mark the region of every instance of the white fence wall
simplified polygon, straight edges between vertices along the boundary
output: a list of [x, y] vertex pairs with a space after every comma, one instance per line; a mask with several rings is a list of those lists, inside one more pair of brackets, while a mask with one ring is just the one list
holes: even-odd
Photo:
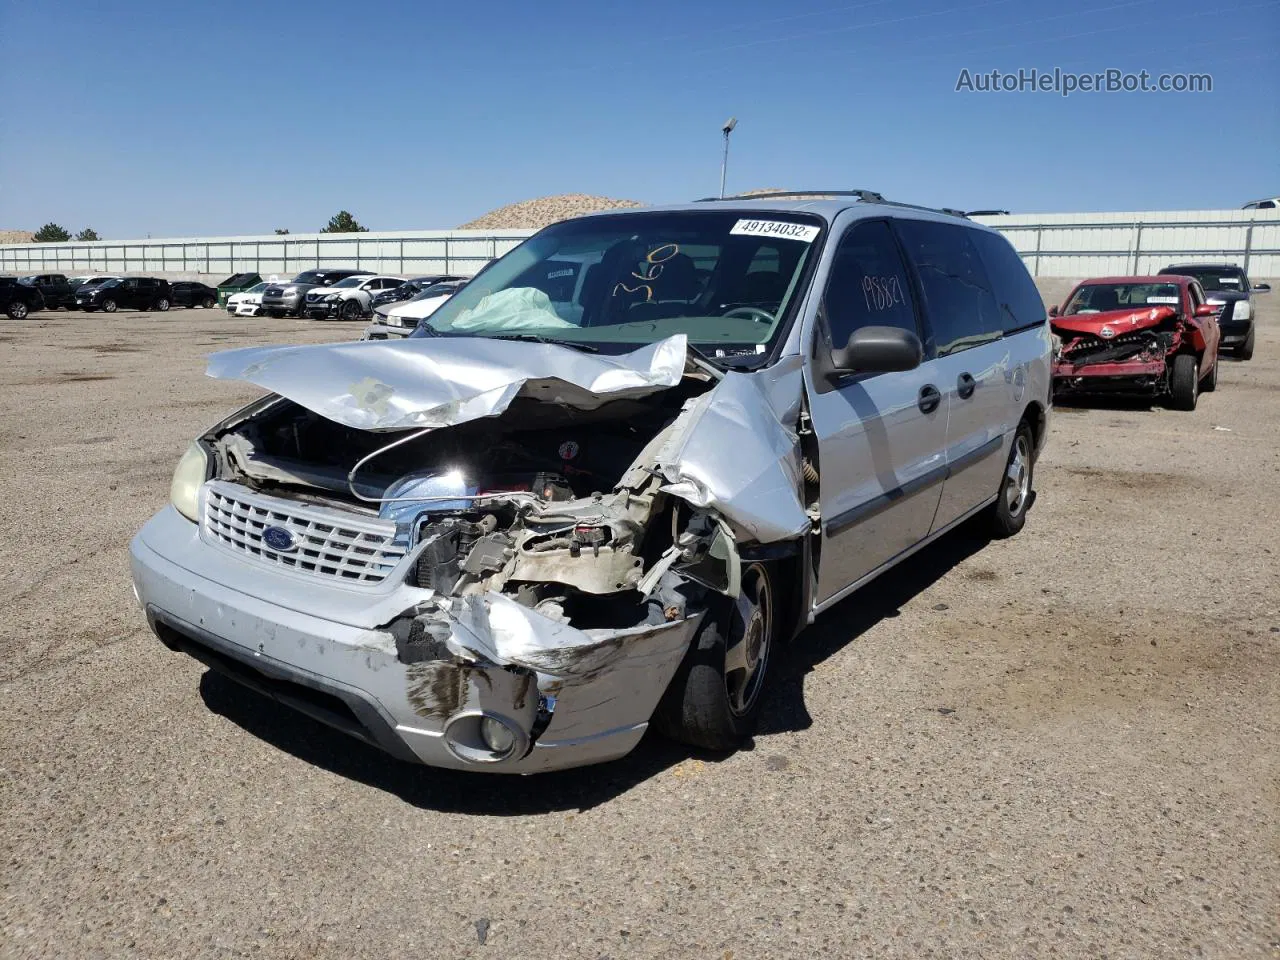
[[[532, 233], [529, 229], [498, 231], [410, 231], [352, 234], [311, 234], [143, 240], [82, 243], [0, 245], [0, 274], [29, 274], [47, 272], [152, 274], [218, 280], [240, 270], [284, 276], [317, 266], [354, 267], [401, 275], [444, 273], [473, 274], [492, 259], [507, 252]], [[1280, 277], [1280, 211], [1231, 210], [1076, 214], [1027, 214], [977, 218], [1007, 235], [1036, 277], [1077, 277], [1154, 272], [1174, 261], [1203, 260], [1239, 263], [1254, 277]]]

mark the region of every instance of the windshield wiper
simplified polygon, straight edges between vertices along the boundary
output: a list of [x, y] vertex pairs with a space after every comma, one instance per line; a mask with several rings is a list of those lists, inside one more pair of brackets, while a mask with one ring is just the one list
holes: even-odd
[[599, 353], [599, 348], [590, 344], [578, 342], [557, 340], [531, 333], [509, 333], [505, 334], [491, 335], [493, 339], [513, 340], [533, 342], [563, 346], [589, 353]]

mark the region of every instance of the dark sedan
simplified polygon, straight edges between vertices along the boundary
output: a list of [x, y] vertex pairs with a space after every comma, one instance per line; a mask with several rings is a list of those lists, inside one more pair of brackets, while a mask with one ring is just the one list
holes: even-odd
[[0, 310], [6, 313], [13, 320], [23, 320], [32, 312], [43, 309], [45, 305], [43, 296], [38, 288], [20, 283], [14, 277], [0, 277]]
[[207, 285], [199, 282], [178, 281], [171, 284], [171, 301], [174, 306], [212, 308], [217, 304], [218, 290]]
[[441, 282], [462, 280], [466, 278], [454, 275], [442, 274], [438, 275], [429, 275], [412, 278], [398, 287], [380, 292], [373, 297], [371, 307], [375, 312], [380, 306], [407, 301], [416, 297], [429, 287]]

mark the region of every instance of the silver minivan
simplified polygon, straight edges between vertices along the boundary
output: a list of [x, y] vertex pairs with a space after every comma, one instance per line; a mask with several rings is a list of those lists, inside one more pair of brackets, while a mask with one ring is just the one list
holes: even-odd
[[778, 646], [867, 582], [972, 517], [1000, 537], [1020, 531], [1033, 500], [1033, 471], [1049, 422], [1051, 341], [1043, 304], [1017, 253], [1000, 234], [960, 216], [854, 192], [817, 198], [791, 193], [593, 215], [548, 226], [485, 270], [404, 340], [236, 349], [210, 357], [209, 375], [257, 384], [267, 395], [200, 435], [176, 467], [169, 505], [143, 527], [130, 547], [137, 597], [159, 639], [251, 687], [403, 759], [452, 768], [527, 773], [611, 760], [632, 750], [649, 726], [701, 748], [731, 750], [754, 730]]

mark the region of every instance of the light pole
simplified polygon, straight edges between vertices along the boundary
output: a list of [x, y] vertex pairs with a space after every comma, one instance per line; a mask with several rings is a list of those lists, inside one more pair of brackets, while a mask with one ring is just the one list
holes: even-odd
[[736, 117], [732, 117], [721, 127], [724, 140], [720, 185], [720, 198], [723, 199], [725, 195], [725, 186], [730, 135], [736, 126]]

